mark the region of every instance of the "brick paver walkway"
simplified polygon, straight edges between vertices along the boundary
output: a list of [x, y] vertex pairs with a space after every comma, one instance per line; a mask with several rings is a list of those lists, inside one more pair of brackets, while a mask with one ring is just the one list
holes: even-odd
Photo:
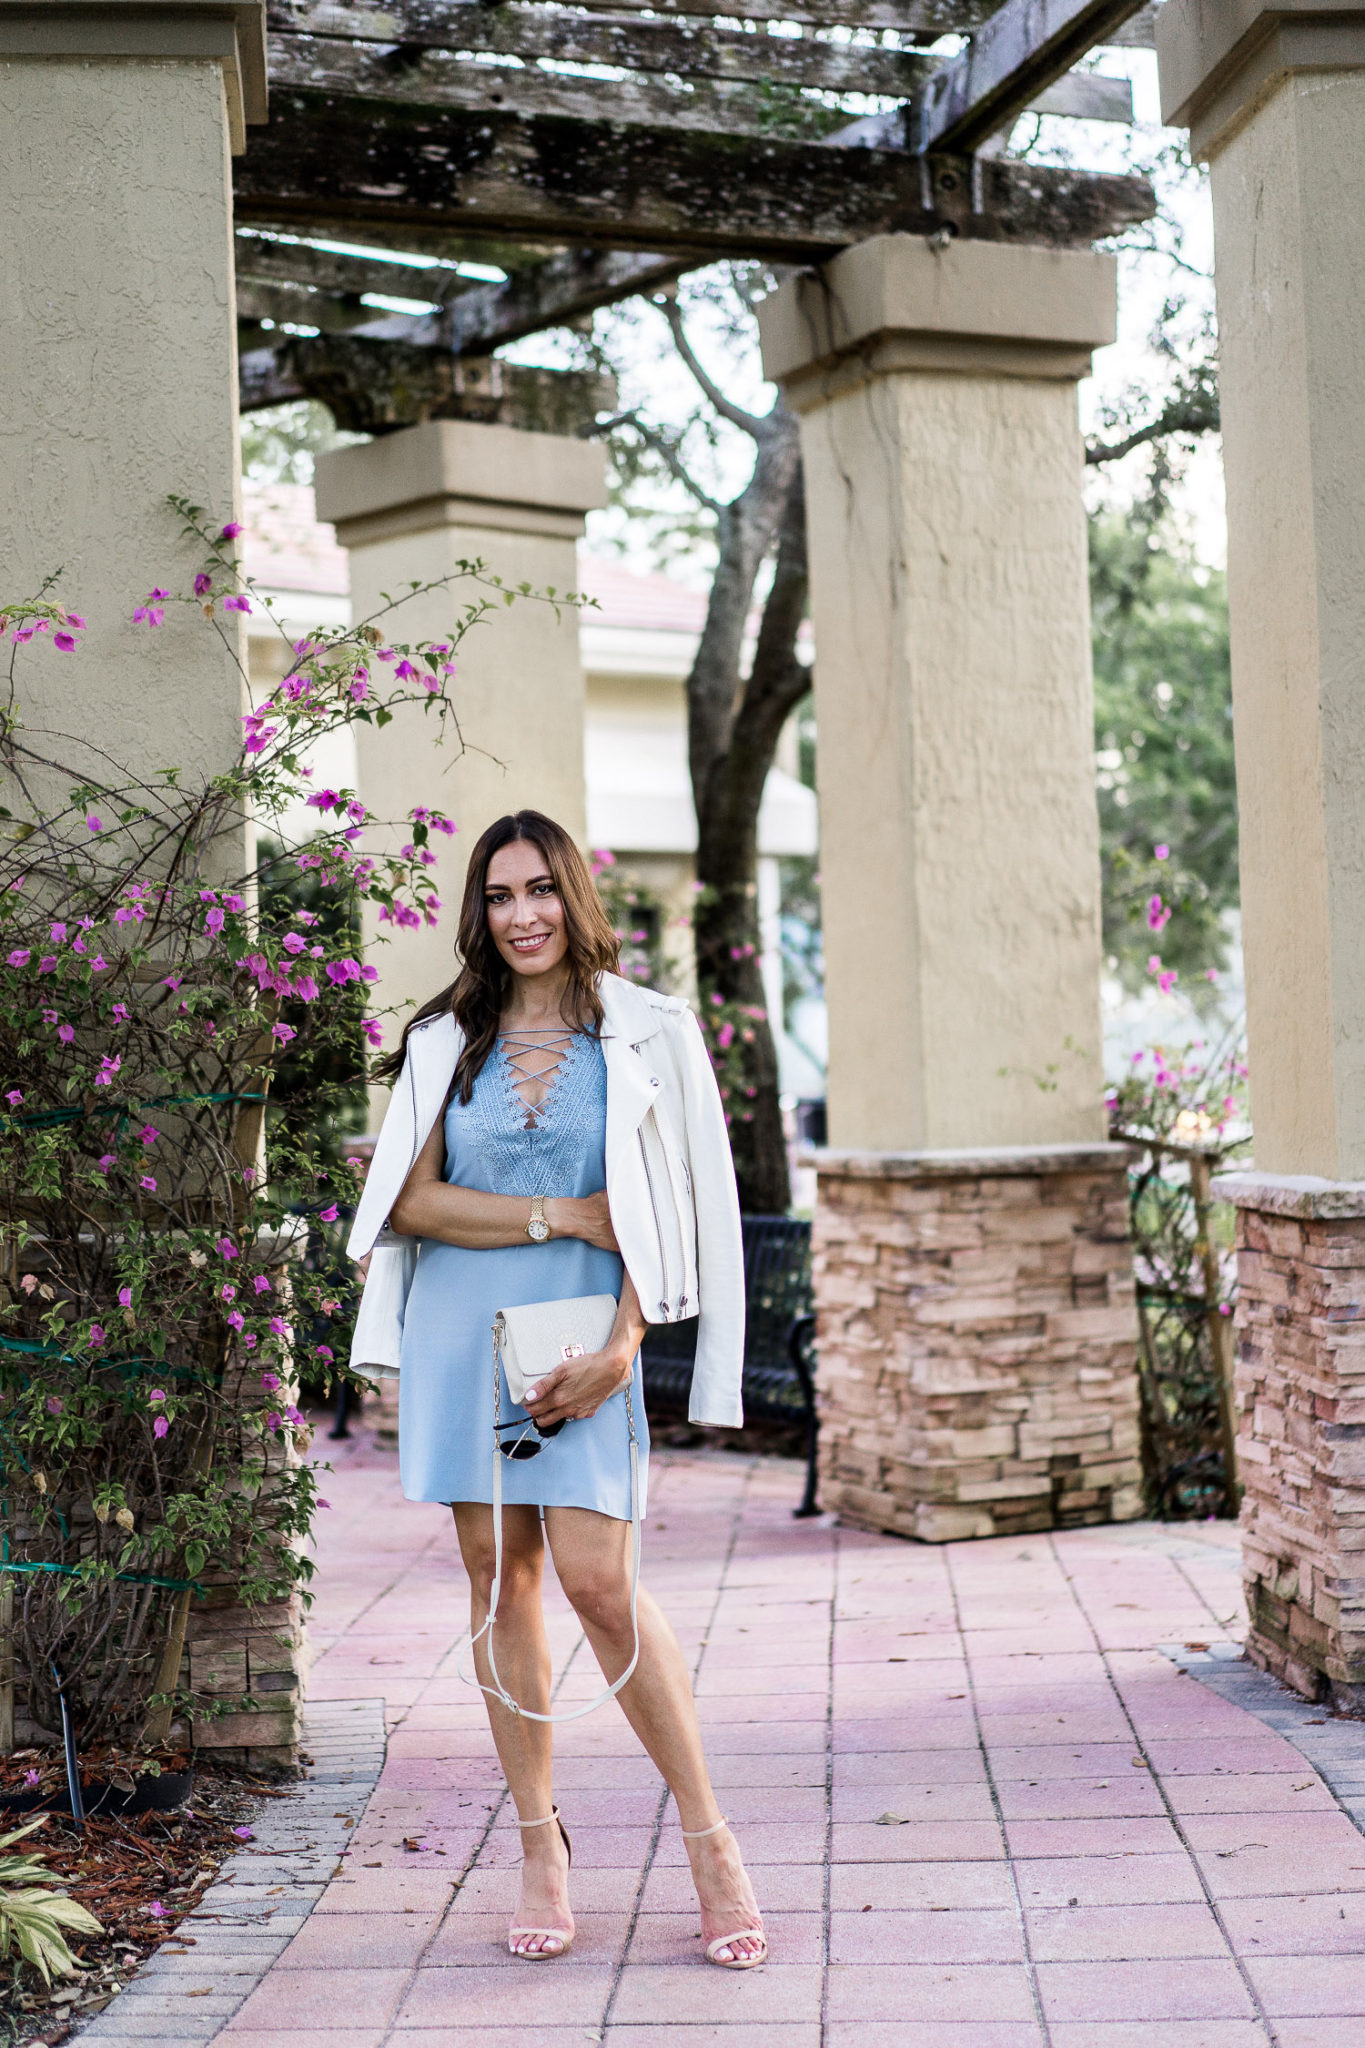
[[[1219, 1641], [1236, 1625], [1235, 1532], [1225, 1527], [1108, 1529], [930, 1548], [791, 1519], [799, 1468], [721, 1454], [663, 1454], [652, 1475], [646, 1571], [688, 1648], [723, 1805], [739, 1831], [767, 1917], [773, 1958], [764, 1970], [730, 1975], [704, 1966], [677, 1820], [650, 1765], [613, 1708], [560, 1730], [559, 1796], [573, 1836], [578, 1943], [568, 1959], [529, 1965], [504, 1953], [519, 1853], [479, 1701], [454, 1675], [465, 1589], [445, 1513], [401, 1502], [392, 1458], [361, 1446], [327, 1480], [311, 1692], [317, 1699], [386, 1697], [391, 1733], [385, 1770], [336, 1876], [299, 1933], [219, 2037], [223, 2048], [555, 2048], [601, 2040], [613, 2048], [1308, 2048], [1360, 2048], [1365, 2038], [1365, 1841], [1297, 1749], [1177, 1668], [1156, 1644]], [[563, 1702], [599, 1682], [558, 1595], [551, 1619]]]

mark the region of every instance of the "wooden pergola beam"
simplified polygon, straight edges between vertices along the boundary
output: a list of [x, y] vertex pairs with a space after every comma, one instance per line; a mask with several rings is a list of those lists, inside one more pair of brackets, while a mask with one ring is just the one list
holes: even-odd
[[687, 127], [708, 135], [778, 133], [818, 136], [839, 125], [842, 115], [790, 86], [772, 87], [722, 80], [670, 83], [658, 77], [606, 80], [545, 71], [534, 66], [490, 65], [437, 49], [387, 51], [378, 46], [310, 36], [288, 35], [273, 37], [270, 47], [271, 92], [294, 88], [347, 95], [363, 101], [458, 109], [478, 114], [490, 108], [518, 114], [663, 127]]
[[308, 337], [254, 335], [246, 330], [239, 360], [239, 406], [244, 413], [308, 397], [327, 405], [340, 428], [377, 435], [434, 418], [466, 418], [511, 425], [533, 431], [577, 435], [616, 406], [615, 380], [592, 371], [560, 371], [483, 359], [460, 360], [445, 349], [365, 336], [330, 334]]
[[899, 152], [554, 118], [361, 102], [343, 96], [276, 92], [269, 127], [254, 131], [234, 168], [238, 218], [291, 225], [342, 218], [400, 235], [408, 228], [690, 255], [696, 262], [730, 255], [799, 262], [816, 261], [868, 236], [895, 230], [1085, 246], [1150, 215], [1155, 199], [1142, 177], [1096, 175], [993, 158], [972, 168], [961, 160], [924, 161]]
[[925, 154], [940, 151], [974, 151], [1006, 126], [1085, 55], [1140, 10], [1141, 0], [1008, 0], [977, 31], [969, 48], [938, 70], [916, 96], [909, 111], [907, 131], [911, 148]]
[[[711, 24], [721, 15], [737, 21], [797, 23], [802, 26], [895, 32], [928, 44], [946, 33], [970, 33], [993, 12], [994, 0], [745, 0], [743, 5], [719, 9], [705, 0], [648, 0], [652, 19]], [[489, 16], [501, 11], [507, 0], [393, 0], [391, 5], [351, 5], [348, 0], [269, 0], [270, 27], [303, 26], [300, 16], [306, 10], [310, 32], [394, 42], [410, 40], [417, 46], [481, 48], [480, 35], [489, 33]], [[645, 27], [632, 0], [574, 0], [575, 8]], [[359, 20], [379, 32], [372, 37], [367, 27], [352, 27]], [[525, 0], [528, 9], [538, 5], [538, 0]], [[393, 32], [384, 33], [384, 23], [393, 24]]]
[[629, 71], [741, 82], [774, 83], [841, 93], [857, 92], [907, 98], [939, 61], [917, 52], [750, 31], [690, 17], [665, 20], [552, 11], [534, 0], [506, 0], [495, 8], [462, 0], [394, 0], [387, 7], [338, 6], [335, 0], [272, 0], [268, 12], [273, 50], [292, 34], [401, 48], [405, 51], [446, 50], [567, 63], [607, 65]]

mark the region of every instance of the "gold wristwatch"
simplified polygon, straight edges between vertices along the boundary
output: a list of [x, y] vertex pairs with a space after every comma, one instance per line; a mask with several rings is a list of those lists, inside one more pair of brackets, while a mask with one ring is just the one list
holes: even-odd
[[550, 1236], [550, 1228], [544, 1213], [545, 1198], [542, 1194], [531, 1198], [531, 1215], [526, 1227], [527, 1237], [537, 1243], [546, 1241]]

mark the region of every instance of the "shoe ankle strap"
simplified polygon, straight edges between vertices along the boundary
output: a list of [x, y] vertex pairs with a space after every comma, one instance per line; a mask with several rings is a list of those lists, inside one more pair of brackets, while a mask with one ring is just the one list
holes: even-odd
[[520, 1829], [531, 1828], [552, 1824], [559, 1820], [559, 1811], [557, 1807], [549, 1815], [531, 1820], [518, 1820], [517, 1824]]
[[693, 1831], [681, 1830], [684, 1839], [698, 1839], [707, 1837], [716, 1833], [728, 1825], [727, 1818], [723, 1817], [707, 1829]]

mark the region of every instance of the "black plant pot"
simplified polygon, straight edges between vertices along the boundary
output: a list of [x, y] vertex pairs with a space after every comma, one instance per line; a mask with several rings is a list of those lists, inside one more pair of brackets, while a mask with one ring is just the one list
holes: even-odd
[[[114, 1785], [105, 1779], [95, 1778], [82, 1782], [82, 1797], [87, 1816], [114, 1817], [135, 1816], [150, 1811], [169, 1812], [184, 1804], [193, 1789], [194, 1771], [190, 1770], [139, 1775], [131, 1788]], [[66, 1787], [49, 1796], [38, 1789], [25, 1789], [0, 1793], [0, 1813], [18, 1815], [42, 1809], [62, 1813], [72, 1811]]]

